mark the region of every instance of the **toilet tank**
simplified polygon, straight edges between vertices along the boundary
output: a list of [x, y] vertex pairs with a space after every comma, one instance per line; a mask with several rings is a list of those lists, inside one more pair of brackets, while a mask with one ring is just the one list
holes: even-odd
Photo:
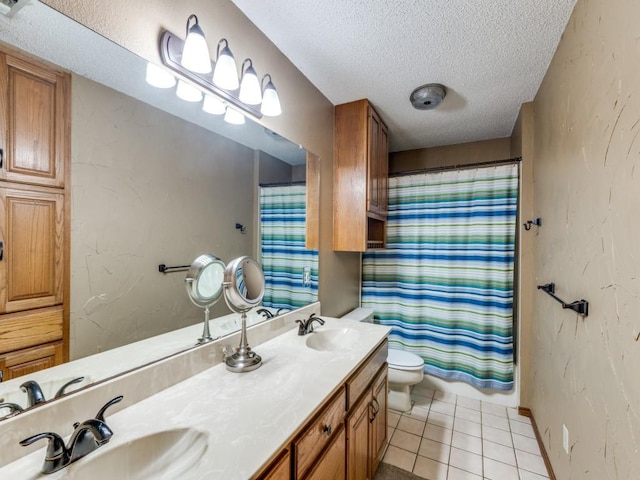
[[371, 308], [366, 308], [360, 307], [353, 310], [340, 318], [350, 320], [352, 320], [360, 322], [373, 323], [374, 314], [374, 310]]

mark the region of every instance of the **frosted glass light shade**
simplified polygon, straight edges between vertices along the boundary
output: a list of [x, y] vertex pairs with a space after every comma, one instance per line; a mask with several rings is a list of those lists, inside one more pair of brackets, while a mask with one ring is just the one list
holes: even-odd
[[166, 70], [152, 63], [148, 62], [146, 69], [146, 79], [147, 83], [155, 87], [160, 88], [172, 88], [176, 83], [176, 78]]
[[221, 115], [225, 113], [226, 106], [224, 102], [212, 95], [207, 94], [204, 98], [203, 109], [206, 113], [217, 115]]
[[[211, 64], [211, 58], [204, 34], [198, 23], [196, 15], [191, 15], [187, 22], [187, 35], [182, 54], [181, 65], [191, 71], [198, 73], [209, 73], [212, 71]], [[189, 24], [192, 19], [195, 19], [195, 23], [189, 28]]]
[[[218, 52], [215, 66], [213, 74], [213, 83], [219, 87], [228, 90], [234, 90], [238, 89], [239, 85], [236, 63], [232, 53], [228, 46], [227, 39], [221, 39], [218, 44]], [[225, 46], [221, 50], [221, 46], [224, 41]]]
[[[250, 105], [259, 105], [262, 101], [262, 95], [260, 83], [255, 70], [250, 59], [246, 59], [243, 63], [243, 67], [242, 78], [240, 84], [239, 100], [244, 103]], [[244, 68], [245, 64], [249, 64], [247, 68]]]
[[261, 113], [266, 116], [279, 116], [282, 112], [278, 94], [273, 83], [269, 81], [266, 86], [263, 93], [263, 98], [261, 108]]
[[176, 91], [176, 95], [183, 100], [190, 102], [198, 102], [202, 100], [203, 95], [201, 91], [193, 86], [179, 79]]
[[243, 114], [232, 108], [227, 108], [224, 118], [225, 122], [236, 125], [241, 125], [245, 123], [245, 117]]

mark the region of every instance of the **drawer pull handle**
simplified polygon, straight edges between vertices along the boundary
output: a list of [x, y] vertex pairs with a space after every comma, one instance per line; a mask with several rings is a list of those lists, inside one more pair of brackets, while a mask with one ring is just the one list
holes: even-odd
[[331, 426], [325, 424], [323, 427], [323, 433], [328, 436], [331, 436], [332, 432], [333, 431]]
[[372, 413], [370, 417], [370, 423], [373, 423], [379, 412], [379, 403], [375, 397], [374, 397], [370, 403], [370, 408], [371, 406]]
[[3, 167], [4, 159], [4, 149], [0, 148], [0, 169], [4, 168]]
[[0, 241], [0, 261], [2, 261], [4, 256], [4, 242], [2, 241]]

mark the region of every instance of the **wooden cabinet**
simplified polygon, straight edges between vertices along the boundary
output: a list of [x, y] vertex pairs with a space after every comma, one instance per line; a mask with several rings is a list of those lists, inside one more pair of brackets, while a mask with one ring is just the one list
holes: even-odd
[[70, 85], [69, 76], [33, 61], [0, 53], [0, 149], [2, 149], [2, 164], [0, 168], [0, 179], [9, 181], [57, 187], [64, 186], [68, 149], [67, 126], [69, 122], [69, 93]]
[[386, 244], [386, 226], [388, 195], [388, 130], [383, 121], [367, 100], [361, 100], [340, 105], [335, 107], [334, 158], [334, 202], [333, 206], [334, 228], [333, 249], [337, 251], [363, 251], [374, 248], [383, 248]]
[[54, 68], [16, 53], [0, 51], [0, 367], [5, 379], [29, 373], [61, 363], [68, 358], [68, 324], [70, 187], [68, 179], [70, 156], [70, 76]]
[[387, 439], [387, 414], [388, 380], [387, 367], [385, 366], [379, 373], [374, 382], [371, 389], [371, 397], [372, 401], [371, 406], [372, 410], [370, 422], [370, 451], [369, 455], [371, 472], [375, 473], [381, 459]]
[[345, 429], [341, 427], [340, 431], [336, 434], [334, 439], [307, 478], [309, 480], [345, 480], [346, 476], [346, 454]]
[[279, 454], [274, 462], [268, 467], [267, 467], [263, 473], [256, 477], [260, 480], [290, 480], [290, 470], [291, 456], [288, 449]]

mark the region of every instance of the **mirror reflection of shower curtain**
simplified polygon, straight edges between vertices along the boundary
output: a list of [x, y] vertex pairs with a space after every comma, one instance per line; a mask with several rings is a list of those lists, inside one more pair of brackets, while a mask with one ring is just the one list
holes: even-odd
[[516, 220], [518, 196], [518, 164], [419, 174], [390, 178], [387, 250], [366, 253], [363, 258], [362, 305], [374, 309], [376, 322], [393, 328], [389, 338], [391, 346], [418, 354], [425, 360], [424, 372], [442, 378], [461, 380], [480, 388], [511, 390], [513, 386], [513, 293]]
[[261, 262], [265, 277], [265, 294], [263, 300], [263, 305], [274, 308], [294, 309], [317, 301], [318, 281], [318, 250], [307, 250], [305, 246], [306, 226], [306, 186], [298, 185], [261, 186], [260, 191], [260, 216]]

